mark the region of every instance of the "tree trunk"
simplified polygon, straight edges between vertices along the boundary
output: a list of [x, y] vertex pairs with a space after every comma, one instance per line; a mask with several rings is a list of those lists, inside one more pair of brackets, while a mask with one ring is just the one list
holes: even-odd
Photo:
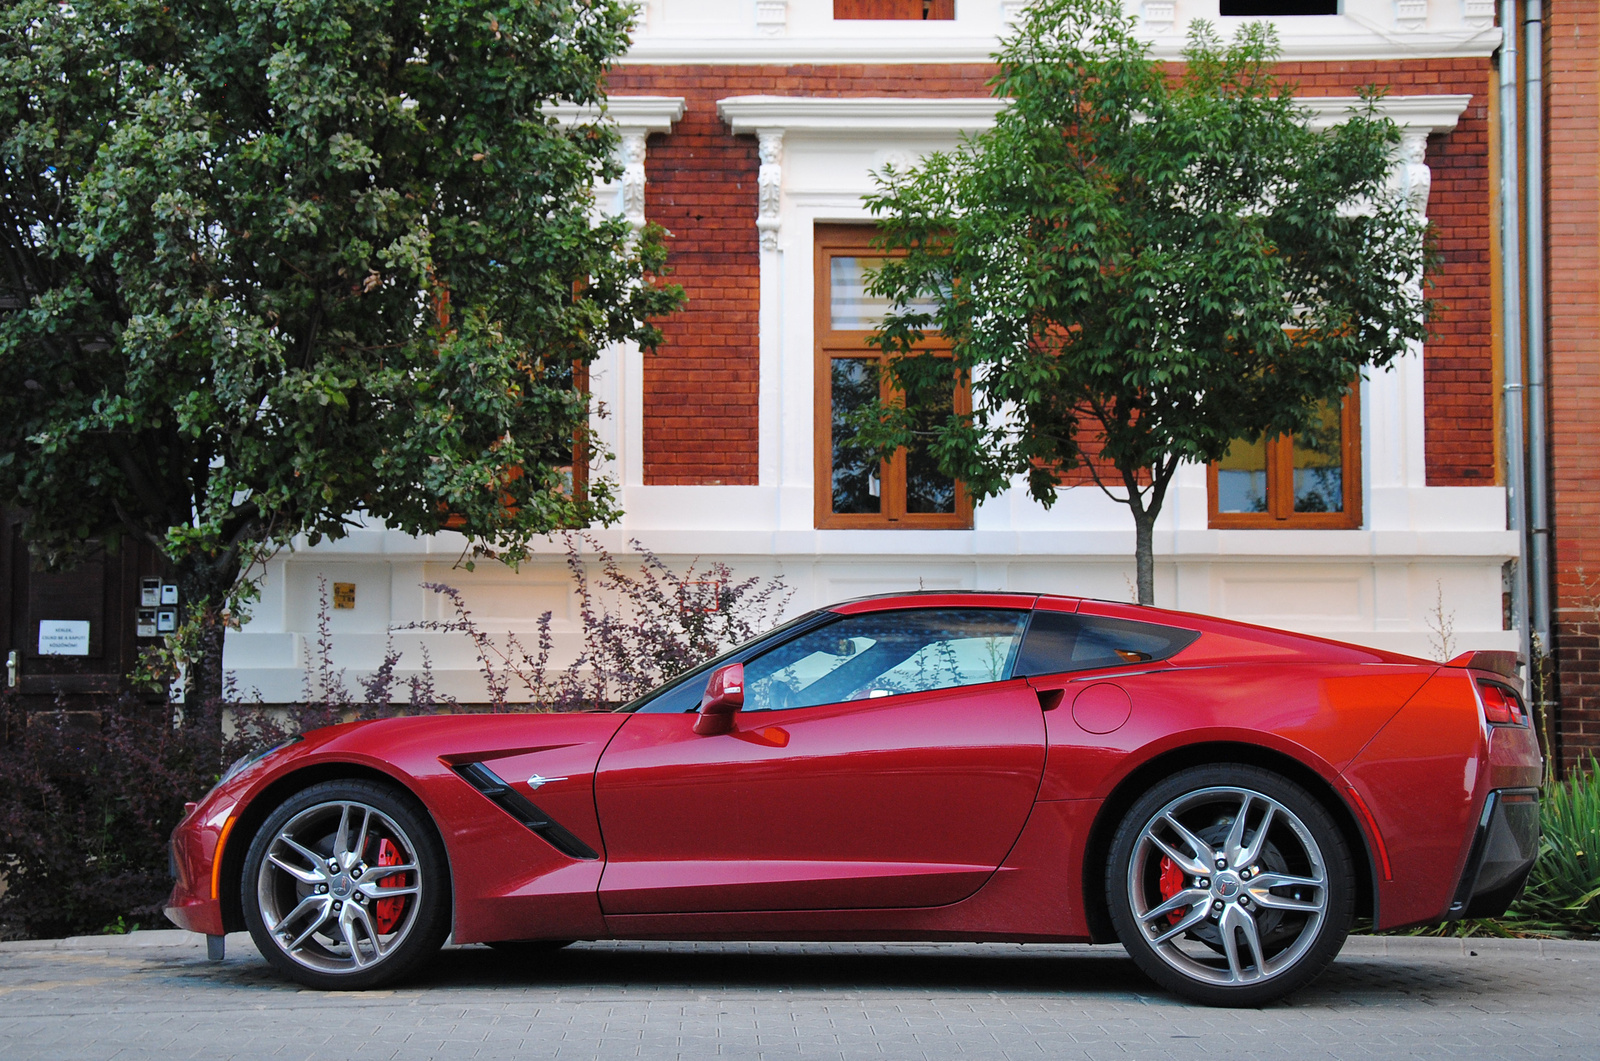
[[178, 579], [181, 596], [186, 608], [186, 617], [198, 622], [198, 628], [187, 646], [191, 653], [182, 715], [186, 723], [204, 726], [220, 763], [222, 740], [224, 674], [223, 661], [227, 603], [241, 569], [237, 557], [231, 550], [220, 557], [188, 556], [179, 562]]
[[1153, 531], [1157, 513], [1150, 510], [1142, 512], [1135, 510], [1133, 514], [1136, 528], [1135, 560], [1138, 603], [1142, 605], [1154, 606]]

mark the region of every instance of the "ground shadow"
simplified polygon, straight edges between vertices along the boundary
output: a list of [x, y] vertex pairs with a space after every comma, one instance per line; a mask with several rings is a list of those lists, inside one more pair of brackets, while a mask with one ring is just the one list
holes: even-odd
[[[545, 988], [563, 995], [656, 988], [699, 996], [731, 995], [742, 991], [823, 994], [984, 994], [1069, 996], [1103, 1000], [1113, 998], [1185, 1005], [1147, 980], [1119, 947], [1058, 949], [1021, 947], [869, 950], [863, 952], [793, 949], [681, 944], [587, 947], [581, 944], [568, 949], [531, 954], [502, 952], [479, 946], [447, 948], [403, 986], [409, 990], [485, 990]], [[1482, 974], [1457, 962], [1353, 956], [1336, 961], [1316, 982], [1277, 1006], [1342, 1008], [1396, 1005], [1424, 998], [1436, 1003], [1472, 1000], [1487, 990]], [[222, 988], [305, 990], [279, 977], [252, 951], [218, 965], [187, 960], [172, 972]]]

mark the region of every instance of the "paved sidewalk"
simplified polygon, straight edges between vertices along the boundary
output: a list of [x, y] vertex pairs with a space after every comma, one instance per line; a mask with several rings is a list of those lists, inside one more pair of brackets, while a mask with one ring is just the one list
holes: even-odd
[[1355, 938], [1322, 980], [1287, 1003], [1258, 1010], [1214, 1010], [1183, 1004], [1151, 988], [1116, 947], [977, 945], [583, 944], [527, 964], [479, 947], [447, 948], [426, 979], [387, 992], [323, 993], [302, 990], [273, 976], [243, 934], [230, 937], [228, 961], [208, 964], [200, 936], [151, 932], [130, 936], [0, 944], [0, 1057], [10, 1061], [62, 1058], [304, 1058], [805, 1059], [1284, 1058], [1600, 1058], [1600, 943]]

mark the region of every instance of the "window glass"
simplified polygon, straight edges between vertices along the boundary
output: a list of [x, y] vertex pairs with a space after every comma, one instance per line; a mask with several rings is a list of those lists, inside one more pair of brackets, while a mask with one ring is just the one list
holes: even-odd
[[745, 663], [745, 711], [790, 709], [1007, 680], [1011, 675], [1027, 612], [994, 609], [926, 609], [850, 616], [800, 636]]
[[876, 400], [879, 395], [878, 362], [871, 358], [831, 358], [830, 363], [831, 391], [832, 511], [839, 513], [880, 513], [882, 504], [881, 461], [850, 445], [855, 434], [846, 421], [847, 416]]
[[1342, 418], [1339, 407], [1325, 404], [1318, 411], [1318, 420], [1309, 430], [1296, 434], [1293, 439], [1292, 456], [1295, 512], [1341, 512], [1344, 506]]
[[[890, 299], [869, 294], [866, 289], [869, 278], [882, 265], [882, 256], [866, 257], [834, 255], [830, 260], [830, 328], [836, 331], [873, 331], [880, 328], [891, 305]], [[936, 313], [936, 303], [928, 299], [916, 299], [908, 307], [922, 313]]]
[[1241, 440], [1233, 441], [1227, 454], [1217, 465], [1217, 506], [1219, 512], [1267, 512], [1268, 441], [1263, 437], [1252, 444]]
[[[906, 448], [906, 512], [911, 513], [954, 513], [956, 509], [956, 484], [954, 479], [941, 473], [935, 459], [924, 445], [911, 445]], [[930, 410], [918, 416], [917, 429], [930, 435], [938, 422], [948, 417], [954, 409], [954, 393], [952, 389], [949, 403], [937, 410]]]
[[1078, 614], [1039, 611], [1034, 613], [1014, 671], [1015, 676], [1034, 676], [1100, 668], [1165, 659], [1186, 647], [1199, 636], [1197, 632], [1153, 624]]
[[889, 306], [889, 299], [868, 295], [866, 288], [867, 279], [880, 259], [849, 256], [833, 256], [830, 267], [830, 320], [832, 330], [875, 330], [880, 326]]
[[805, 614], [760, 635], [668, 681], [640, 697], [618, 708], [619, 713], [676, 713], [696, 710], [701, 702], [711, 672], [718, 667], [760, 650], [764, 645], [783, 640], [797, 631], [829, 621], [832, 615], [825, 611], [813, 611]]

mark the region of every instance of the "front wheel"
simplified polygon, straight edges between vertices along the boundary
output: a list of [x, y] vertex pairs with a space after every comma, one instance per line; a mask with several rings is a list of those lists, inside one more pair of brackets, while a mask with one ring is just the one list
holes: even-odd
[[1298, 785], [1263, 768], [1226, 764], [1186, 769], [1155, 786], [1131, 806], [1113, 838], [1106, 874], [1107, 899], [1114, 927], [1127, 952], [1148, 976], [1174, 993], [1210, 1005], [1257, 1006], [1284, 997], [1318, 977], [1342, 947], [1354, 917], [1354, 872], [1345, 840], [1324, 806]]
[[334, 781], [313, 785], [287, 800], [270, 814], [254, 838], [245, 859], [241, 894], [246, 923], [261, 954], [279, 971], [303, 984], [322, 989], [364, 989], [388, 983], [413, 971], [442, 946], [450, 927], [450, 898], [447, 859], [427, 813], [409, 797], [388, 786], [366, 781]]

